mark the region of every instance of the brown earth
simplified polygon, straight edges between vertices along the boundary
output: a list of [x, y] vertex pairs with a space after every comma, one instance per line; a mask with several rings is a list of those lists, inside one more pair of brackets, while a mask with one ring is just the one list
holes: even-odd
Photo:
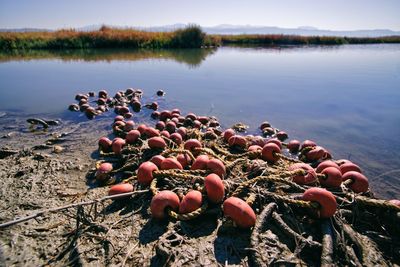
[[[214, 216], [181, 223], [152, 221], [148, 209], [152, 194], [138, 194], [128, 201], [105, 201], [97, 204], [55, 212], [18, 224], [0, 230], [1, 254], [0, 266], [41, 266], [45, 265], [64, 266], [93, 266], [118, 265], [137, 266], [162, 265], [169, 260], [172, 265], [201, 265], [208, 266], [228, 263], [233, 265], [247, 262], [244, 249], [248, 244], [219, 237], [216, 241], [217, 223]], [[2, 154], [0, 161], [0, 196], [0, 223], [33, 214], [40, 210], [100, 198], [107, 195], [108, 187], [98, 187], [85, 177], [95, 167], [98, 136], [107, 135], [108, 122], [90, 121], [78, 124], [71, 122], [63, 122], [61, 126], [51, 127], [48, 132], [30, 132], [24, 119], [2, 117], [2, 125], [13, 125], [2, 128], [0, 143]], [[167, 255], [166, 250], [178, 244], [178, 248]], [[238, 233], [238, 237], [243, 236], [248, 242], [248, 233]], [[54, 150], [55, 145], [63, 148], [58, 154]], [[61, 133], [66, 133], [64, 137], [56, 138]], [[164, 240], [164, 245], [159, 247], [160, 240]], [[220, 255], [216, 259], [215, 252]], [[174, 256], [173, 260], [166, 258]], [[7, 155], [10, 151], [15, 154]]]

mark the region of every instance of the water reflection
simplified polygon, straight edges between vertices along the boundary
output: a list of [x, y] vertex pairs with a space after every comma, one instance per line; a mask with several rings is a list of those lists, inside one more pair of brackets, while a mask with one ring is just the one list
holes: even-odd
[[48, 59], [59, 59], [63, 61], [85, 61], [87, 62], [102, 61], [110, 62], [115, 61], [136, 61], [156, 59], [157, 60], [172, 60], [179, 63], [185, 64], [193, 68], [198, 67], [206, 58], [214, 53], [216, 49], [171, 49], [143, 50], [121, 49], [86, 49], [84, 50], [29, 50], [6, 52], [0, 52], [0, 62], [17, 61], [24, 61]]
[[265, 46], [267, 45], [251, 44], [227, 44], [229, 45], [224, 45], [224, 47], [244, 50], [261, 51], [272, 52], [276, 52], [278, 53], [282, 51], [283, 52], [303, 50], [338, 50], [344, 46], [342, 45], [271, 45]]

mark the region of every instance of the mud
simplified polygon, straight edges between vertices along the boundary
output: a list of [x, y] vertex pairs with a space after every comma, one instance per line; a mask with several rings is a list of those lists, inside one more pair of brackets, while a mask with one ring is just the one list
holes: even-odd
[[[0, 230], [1, 250], [0, 266], [103, 266], [107, 265], [132, 266], [161, 266], [167, 263], [172, 266], [191, 265], [211, 266], [220, 265], [241, 265], [247, 262], [248, 233], [240, 233], [234, 237], [217, 237], [218, 225], [215, 215], [204, 216], [189, 222], [165, 222], [153, 221], [148, 208], [152, 196], [150, 192], [133, 196], [129, 201], [114, 201], [110, 200], [94, 205], [73, 208], [53, 213], [48, 213], [35, 219]], [[61, 125], [50, 127], [46, 131], [40, 130], [32, 132], [24, 118], [18, 118], [12, 113], [1, 118], [0, 151], [4, 151], [0, 160], [0, 223], [33, 214], [39, 210], [100, 198], [107, 195], [108, 187], [96, 187], [85, 177], [95, 166], [97, 156], [97, 141], [99, 136], [106, 135], [110, 132], [108, 120], [98, 120], [78, 123], [64, 120]], [[61, 146], [63, 151], [56, 153], [54, 149]]]

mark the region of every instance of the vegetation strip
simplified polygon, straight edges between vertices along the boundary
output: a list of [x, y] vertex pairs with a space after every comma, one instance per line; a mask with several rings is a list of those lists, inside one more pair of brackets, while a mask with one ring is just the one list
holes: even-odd
[[100, 48], [189, 48], [212, 47], [224, 45], [266, 45], [270, 46], [279, 45], [331, 45], [354, 44], [393, 43], [400, 43], [400, 36], [372, 37], [365, 37], [313, 36], [306, 36], [275, 34], [253, 34], [231, 35], [211, 35], [204, 33], [200, 27], [196, 25], [189, 25], [188, 27], [171, 32], [149, 32], [132, 29], [120, 29], [103, 26], [97, 31], [82, 32], [71, 29], [65, 29], [52, 32], [0, 32], [0, 51], [39, 49], [77, 49]]

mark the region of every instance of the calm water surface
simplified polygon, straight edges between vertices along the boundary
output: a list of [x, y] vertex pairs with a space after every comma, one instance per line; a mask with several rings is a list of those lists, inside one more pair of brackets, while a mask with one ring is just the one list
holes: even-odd
[[349, 158], [363, 167], [373, 186], [374, 191], [385, 197], [400, 197], [400, 45], [360, 45], [324, 47], [268, 48], [236, 48], [226, 47], [215, 50], [193, 50], [125, 51], [121, 50], [60, 52], [38, 51], [20, 55], [0, 54], [0, 111], [17, 111], [27, 114], [47, 114], [52, 117], [71, 118], [71, 113], [64, 111], [76, 93], [105, 88], [112, 92], [129, 87], [142, 88], [150, 99], [160, 87], [167, 92], [166, 99], [161, 104], [163, 108], [179, 107], [182, 111], [217, 116], [225, 127], [241, 121], [251, 126], [250, 131], [254, 132], [261, 121], [268, 120], [276, 127], [286, 130], [292, 139], [312, 139], [332, 151], [335, 158]]

